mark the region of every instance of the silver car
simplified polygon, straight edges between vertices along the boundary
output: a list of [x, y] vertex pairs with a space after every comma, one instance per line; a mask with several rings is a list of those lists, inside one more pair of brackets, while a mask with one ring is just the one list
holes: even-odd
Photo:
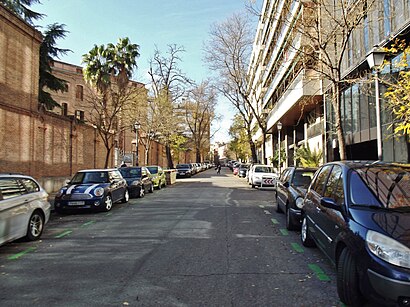
[[29, 176], [14, 174], [0, 174], [0, 245], [23, 237], [30, 241], [39, 239], [44, 229], [44, 225], [48, 222], [50, 215], [50, 210], [51, 206], [48, 200], [48, 194], [39, 184], [36, 180]]

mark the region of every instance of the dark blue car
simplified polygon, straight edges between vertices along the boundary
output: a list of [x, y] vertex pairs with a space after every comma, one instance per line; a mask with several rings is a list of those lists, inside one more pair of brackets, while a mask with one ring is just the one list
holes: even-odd
[[360, 305], [367, 299], [382, 305], [410, 306], [410, 166], [396, 163], [366, 162], [353, 162], [347, 161], [329, 163], [322, 166], [315, 175], [303, 203], [301, 239], [305, 246], [317, 245], [337, 268], [337, 289], [341, 301], [347, 305]]
[[80, 209], [86, 209], [104, 211], [111, 211], [113, 203], [120, 202], [128, 202], [129, 198], [129, 194], [126, 182], [117, 169], [93, 169], [91, 170], [82, 170], [76, 173], [72, 179], [68, 182], [66, 186], [62, 187], [55, 197], [54, 206], [56, 211], [61, 213], [67, 210]]

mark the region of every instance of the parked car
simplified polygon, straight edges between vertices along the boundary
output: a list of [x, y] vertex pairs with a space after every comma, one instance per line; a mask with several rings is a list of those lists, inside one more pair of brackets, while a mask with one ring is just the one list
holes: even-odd
[[238, 177], [245, 178], [247, 174], [249, 168], [249, 164], [241, 164], [238, 171]]
[[236, 163], [233, 167], [232, 172], [233, 170], [233, 175], [238, 175], [239, 171], [239, 168], [241, 164], [240, 163]]
[[176, 165], [177, 173], [177, 177], [191, 177], [194, 173], [193, 174], [193, 169], [191, 164], [178, 164]]
[[127, 188], [127, 184], [125, 180], [117, 169], [91, 169], [78, 171], [68, 183], [66, 186], [62, 187], [55, 197], [54, 205], [57, 212], [61, 213], [66, 210], [75, 209], [91, 209], [103, 211], [111, 211], [113, 203], [120, 201], [126, 203], [129, 199], [129, 193]]
[[48, 221], [50, 216], [50, 210], [51, 206], [47, 199], [48, 194], [33, 177], [17, 174], [0, 174], [0, 245], [23, 237], [27, 240], [37, 240], [41, 237], [45, 225]]
[[306, 194], [307, 189], [317, 169], [318, 168], [303, 168], [289, 167], [284, 170], [277, 182], [276, 194], [277, 212], [285, 212], [286, 218], [286, 226], [288, 230], [293, 230], [300, 229], [301, 225], [301, 210], [304, 197]]
[[153, 181], [153, 177], [150, 172], [146, 167], [141, 167], [135, 166], [137, 167], [121, 167], [119, 170], [123, 178], [126, 180], [128, 188], [129, 196], [133, 198], [137, 197], [142, 198], [144, 197], [146, 193], [153, 193], [154, 187]]
[[319, 169], [311, 183], [303, 203], [301, 239], [305, 246], [317, 245], [337, 268], [337, 288], [340, 299], [346, 305], [361, 305], [365, 299], [384, 305], [408, 306], [410, 302], [410, 166], [396, 163], [376, 163], [344, 161], [325, 164]]
[[148, 171], [149, 170], [153, 177], [153, 180], [154, 188], [161, 189], [161, 188], [166, 186], [166, 178], [165, 173], [162, 168], [162, 167], [154, 165], [152, 166], [147, 166]]
[[267, 165], [259, 164], [255, 164], [251, 167], [249, 177], [249, 184], [251, 184], [252, 188], [255, 188], [255, 186], [276, 187], [276, 180], [278, 179], [278, 175], [274, 172], [273, 167]]

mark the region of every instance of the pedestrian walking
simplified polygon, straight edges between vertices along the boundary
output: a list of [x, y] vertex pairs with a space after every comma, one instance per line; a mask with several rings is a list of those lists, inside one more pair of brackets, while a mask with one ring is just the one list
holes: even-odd
[[218, 163], [217, 170], [217, 174], [220, 174], [221, 169], [221, 165], [219, 164]]

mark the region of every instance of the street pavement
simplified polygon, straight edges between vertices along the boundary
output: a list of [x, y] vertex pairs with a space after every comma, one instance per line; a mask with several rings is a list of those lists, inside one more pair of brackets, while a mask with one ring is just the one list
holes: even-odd
[[64, 215], [53, 213], [41, 240], [37, 242], [13, 242], [0, 247], [0, 306], [342, 306], [337, 296], [335, 270], [316, 248], [307, 249], [300, 243], [299, 232], [286, 232], [284, 215], [276, 213], [273, 188], [253, 189], [242, 179], [233, 176], [229, 169], [223, 167], [220, 175], [213, 168], [190, 178], [178, 179], [176, 184], [147, 195], [142, 199], [133, 199], [126, 204], [116, 204], [109, 213], [79, 213]]

